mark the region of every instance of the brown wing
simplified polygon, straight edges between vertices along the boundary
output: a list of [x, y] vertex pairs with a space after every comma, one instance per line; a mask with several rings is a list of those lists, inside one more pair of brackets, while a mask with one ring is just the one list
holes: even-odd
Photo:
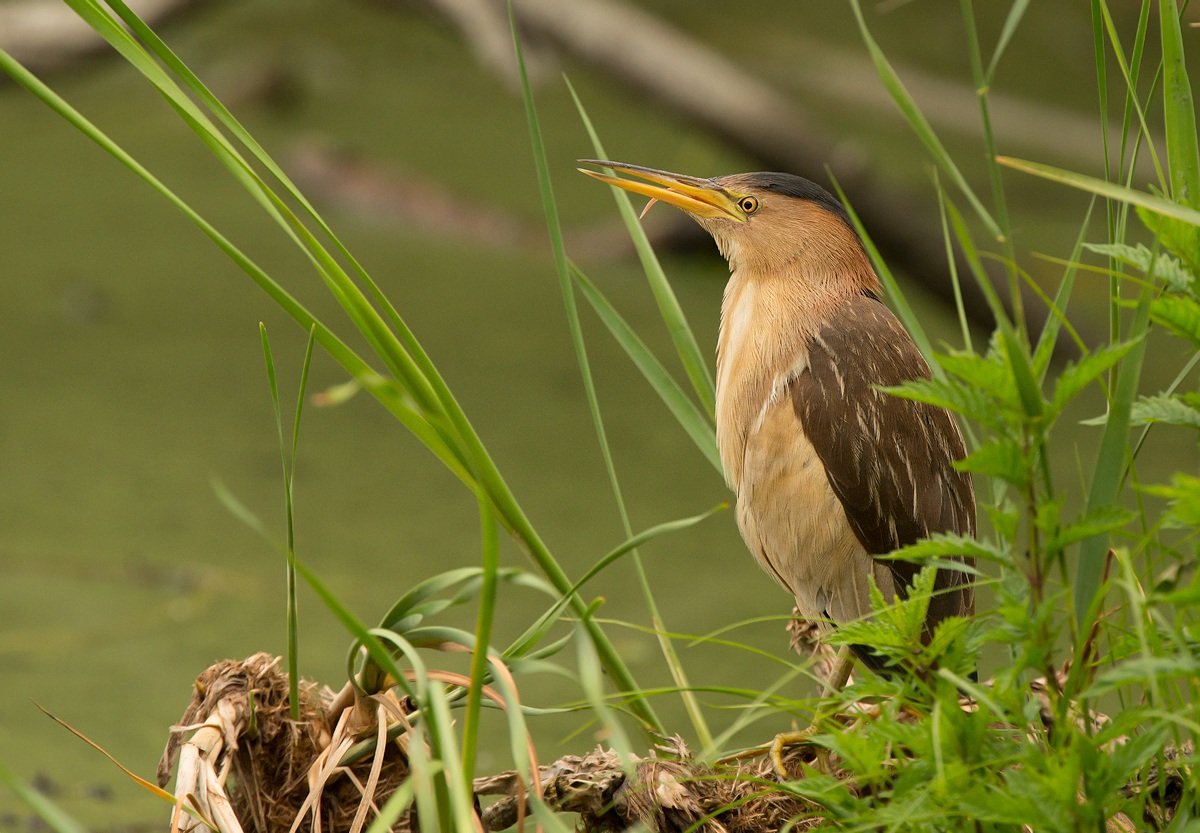
[[[944, 409], [891, 396], [876, 389], [876, 385], [889, 386], [930, 375], [926, 362], [898, 320], [884, 304], [871, 296], [859, 295], [844, 304], [808, 346], [808, 366], [791, 384], [792, 405], [826, 470], [830, 482], [860, 543], [872, 555], [886, 554], [936, 532], [975, 535], [975, 503], [970, 476], [955, 470], [951, 462], [964, 456], [965, 446], [957, 422]], [[975, 594], [964, 573], [942, 569], [937, 577], [926, 624], [929, 631], [945, 616], [973, 614]], [[909, 562], [889, 561], [898, 594], [904, 594], [918, 568]]]

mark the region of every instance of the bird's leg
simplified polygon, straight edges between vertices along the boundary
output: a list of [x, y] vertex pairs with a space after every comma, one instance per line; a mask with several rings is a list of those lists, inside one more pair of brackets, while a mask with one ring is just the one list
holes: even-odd
[[[770, 746], [770, 756], [774, 769], [781, 779], [785, 779], [789, 776], [782, 760], [783, 748], [790, 746], [807, 744], [818, 731], [819, 709], [809, 726], [802, 730], [780, 733], [776, 735]], [[847, 645], [839, 650], [835, 664], [825, 684], [824, 698], [829, 699], [843, 690], [850, 676], [855, 660], [853, 653]], [[823, 770], [828, 764], [820, 764]], [[824, 759], [819, 756], [819, 762]]]
[[848, 682], [855, 663], [855, 656], [849, 646], [843, 646], [838, 652], [835, 664], [831, 670], [825, 685], [825, 697], [831, 697], [841, 692]]

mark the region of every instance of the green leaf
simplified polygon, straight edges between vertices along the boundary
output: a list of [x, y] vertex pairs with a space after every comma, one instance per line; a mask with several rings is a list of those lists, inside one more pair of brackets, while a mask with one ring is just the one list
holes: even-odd
[[953, 351], [945, 354], [938, 354], [936, 358], [939, 364], [948, 372], [964, 380], [971, 389], [978, 389], [988, 394], [996, 400], [1014, 409], [1020, 407], [1013, 375], [1004, 364], [1000, 354], [990, 352], [986, 357], [970, 351]]
[[1150, 306], [1151, 320], [1165, 327], [1175, 334], [1185, 338], [1200, 346], [1200, 303], [1192, 298], [1175, 295], [1163, 295], [1153, 300]]
[[901, 385], [880, 388], [890, 395], [942, 407], [999, 430], [1005, 426], [1004, 415], [993, 399], [976, 386], [949, 378], [909, 380]]
[[577, 284], [601, 320], [694, 443], [719, 473], [723, 471], [713, 428], [706, 417], [644, 343], [593, 283], [572, 263], [572, 273]]
[[955, 463], [957, 469], [999, 478], [1012, 485], [1023, 489], [1030, 481], [1029, 462], [1025, 458], [1017, 444], [1011, 440], [1001, 437], [986, 441], [964, 459]]
[[1178, 528], [1200, 528], [1200, 478], [1181, 472], [1176, 472], [1173, 476], [1171, 485], [1149, 486], [1143, 488], [1148, 493], [1167, 498], [1170, 502], [1167, 517], [1170, 526]]
[[862, 37], [881, 80], [911, 128], [921, 140], [934, 160], [946, 173], [963, 194], [984, 224], [992, 237], [997, 239], [1002, 236], [999, 226], [981, 202], [936, 134], [867, 27], [860, 5], [860, 0], [851, 0], [852, 8]]
[[[597, 414], [595, 400], [590, 394], [590, 376], [586, 368], [581, 335], [578, 329], [571, 276], [550, 173], [550, 168], [537, 110], [524, 60], [522, 43], [515, 13], [510, 2], [508, 9], [509, 21], [518, 64], [524, 108], [536, 175], [560, 286], [572, 329], [572, 337], [589, 392], [589, 403], [595, 420]], [[660, 733], [664, 731], [664, 726], [651, 704], [643, 695], [626, 663], [592, 617], [584, 615], [586, 609], [581, 598], [572, 594], [574, 608], [579, 613], [602, 663], [613, 682], [622, 690], [630, 693], [632, 708], [647, 726]], [[563, 591], [570, 583], [561, 566], [551, 560], [546, 566], [553, 569], [552, 582]], [[603, 435], [603, 423], [597, 420], [595, 424], [600, 436], [602, 451], [606, 451], [607, 445]], [[619, 509], [624, 507], [618, 490], [616, 495]]]
[[1127, 355], [1137, 341], [1128, 341], [1112, 345], [1107, 345], [1086, 355], [1080, 361], [1071, 363], [1062, 371], [1055, 384], [1053, 399], [1050, 408], [1051, 416], [1056, 415], [1089, 385]]
[[[715, 387], [709, 367], [709, 362], [699, 347], [692, 330], [631, 203], [628, 192], [614, 186], [609, 186], [636, 250], [650, 288], [686, 373], [707, 414], [711, 416], [715, 410]], [[599, 159], [609, 158], [591, 121], [572, 85], [567, 80], [567, 85]]]
[[0, 784], [5, 784], [31, 809], [47, 828], [55, 833], [85, 833], [88, 829], [64, 811], [43, 794], [20, 778], [0, 761]]
[[[1132, 246], [1122, 243], [1111, 244], [1085, 244], [1085, 249], [1112, 258], [1137, 269], [1147, 275], [1151, 274], [1163, 280], [1168, 288], [1177, 292], [1189, 291], [1195, 281], [1195, 275], [1185, 267], [1179, 259], [1164, 253], [1156, 254], [1143, 244]], [[1154, 218], [1158, 215], [1148, 215]]]
[[[1087, 503], [1088, 510], [1097, 510], [1101, 507], [1114, 505], [1123, 482], [1127, 461], [1130, 415], [1140, 379], [1146, 344], [1144, 335], [1149, 325], [1150, 299], [1153, 289], [1148, 285], [1143, 290], [1128, 332], [1136, 345], [1119, 367], [1109, 408], [1109, 415], [1096, 457]], [[1084, 631], [1091, 627], [1091, 617], [1098, 614], [1096, 595], [1102, 584], [1102, 576], [1110, 539], [1102, 533], [1085, 540], [1080, 547], [1074, 585], [1074, 609], [1079, 624]]]
[[1046, 546], [1052, 550], [1061, 550], [1073, 544], [1094, 536], [1113, 532], [1124, 527], [1133, 517], [1132, 513], [1118, 506], [1109, 506], [1089, 509], [1078, 520], [1059, 529], [1057, 534]]
[[[936, 533], [928, 538], [911, 545], [905, 546], [881, 558], [894, 559], [921, 563], [933, 559], [945, 559], [961, 556], [973, 557], [979, 560], [1001, 563], [1011, 563], [1011, 555], [1003, 548], [993, 541], [985, 541], [948, 533]], [[974, 573], [979, 571], [969, 570], [963, 571]]]
[[1000, 329], [1004, 351], [1026, 416], [1033, 419], [1041, 418], [1045, 410], [1045, 402], [1033, 370], [1031, 357], [1024, 343], [1006, 321], [1000, 321]]
[[1094, 698], [1128, 686], [1146, 684], [1152, 679], [1157, 679], [1160, 683], [1173, 678], [1193, 676], [1200, 672], [1200, 663], [1195, 656], [1180, 653], [1172, 656], [1140, 655], [1108, 668], [1098, 675], [1093, 685], [1086, 691], [1084, 696]]
[[1131, 416], [1134, 424], [1160, 423], [1185, 426], [1200, 429], [1200, 410], [1186, 403], [1181, 397], [1164, 394], [1158, 394], [1139, 398], [1133, 405]]
[[1187, 69], [1178, 8], [1175, 0], [1159, 0], [1159, 11], [1163, 56], [1163, 92], [1164, 120], [1172, 195], [1176, 201], [1194, 208], [1200, 207], [1200, 153], [1198, 149], [1195, 110]]
[[1200, 274], [1200, 228], [1194, 223], [1153, 213], [1138, 206], [1137, 212], [1140, 219], [1167, 250], [1177, 256], [1193, 274]]
[[992, 56], [984, 76], [985, 83], [990, 85], [999, 62], [1008, 44], [1016, 30], [1031, 0], [1015, 0], [1010, 9], [1005, 21]]
[[1192, 225], [1200, 225], [1200, 212], [1193, 208], [1173, 202], [1164, 198], [1114, 183], [1047, 165], [1013, 158], [1000, 156], [997, 161], [1010, 168], [1101, 196], [1145, 208], [1154, 213], [1175, 218]]

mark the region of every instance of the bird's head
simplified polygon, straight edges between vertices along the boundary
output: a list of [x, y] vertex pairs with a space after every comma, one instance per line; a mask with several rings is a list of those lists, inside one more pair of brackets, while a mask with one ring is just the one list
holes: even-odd
[[581, 172], [612, 185], [652, 198], [650, 205], [657, 200], [681, 208], [711, 234], [734, 271], [760, 275], [817, 274], [838, 275], [873, 289], [876, 279], [845, 207], [826, 190], [812, 181], [788, 173], [764, 172], [734, 174], [706, 179], [612, 161], [580, 160], [585, 163], [639, 178], [629, 179], [581, 168]]

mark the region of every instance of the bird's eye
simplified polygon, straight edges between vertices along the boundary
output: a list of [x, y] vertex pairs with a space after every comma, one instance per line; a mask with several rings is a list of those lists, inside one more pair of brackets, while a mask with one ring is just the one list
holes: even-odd
[[755, 213], [759, 207], [759, 202], [754, 196], [744, 196], [738, 203], [742, 211], [747, 215]]

